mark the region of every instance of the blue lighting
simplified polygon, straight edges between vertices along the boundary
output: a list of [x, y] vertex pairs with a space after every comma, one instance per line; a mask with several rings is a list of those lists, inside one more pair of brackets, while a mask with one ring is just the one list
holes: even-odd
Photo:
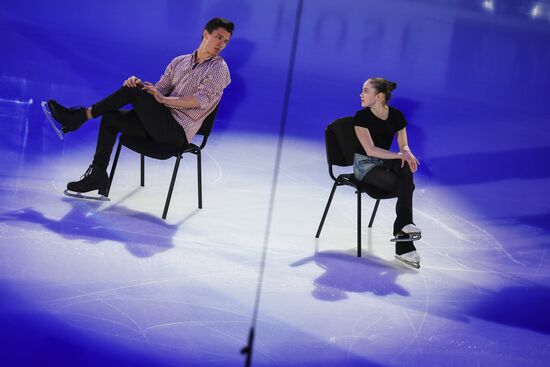
[[[0, 60], [0, 297], [1, 346], [0, 365], [203, 366], [240, 366], [251, 318], [281, 119], [288, 107], [269, 243], [253, 366], [437, 366], [450, 365], [541, 366], [549, 360], [550, 219], [550, 109], [550, 2], [541, 0], [432, 0], [410, 1], [304, 0], [288, 106], [284, 102], [297, 1], [212, 0], [120, 1], [5, 1], [0, 5], [0, 28], [3, 50]], [[199, 45], [203, 23], [217, 15], [235, 21], [235, 33], [222, 55], [229, 65], [232, 81], [224, 95], [212, 135], [203, 156], [204, 210], [196, 207], [196, 162], [184, 157], [167, 221], [160, 218], [173, 162], [146, 160], [146, 187], [139, 187], [139, 156], [123, 151], [110, 203], [74, 201], [61, 195], [67, 182], [82, 176], [93, 155], [99, 120], [88, 122], [61, 142], [44, 119], [39, 102], [53, 98], [69, 106], [90, 105], [114, 90], [131, 74], [155, 82], [173, 57], [193, 51]], [[375, 202], [363, 198], [364, 258], [354, 258], [356, 232], [354, 192], [339, 187], [320, 240], [313, 237], [331, 186], [325, 160], [324, 129], [333, 119], [354, 114], [360, 107], [359, 91], [366, 78], [381, 76], [398, 83], [390, 104], [406, 114], [409, 145], [422, 163], [415, 179], [415, 219], [425, 234], [418, 247], [423, 260], [420, 272], [398, 266], [389, 243], [395, 201], [382, 201], [374, 226], [367, 229], [366, 217]]]

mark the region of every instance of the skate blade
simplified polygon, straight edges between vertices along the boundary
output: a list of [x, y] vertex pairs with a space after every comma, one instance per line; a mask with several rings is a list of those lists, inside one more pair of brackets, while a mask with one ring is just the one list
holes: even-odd
[[403, 242], [416, 241], [422, 238], [421, 234], [411, 234], [413, 235], [409, 235], [409, 237], [403, 237], [395, 236], [394, 238], [390, 239], [390, 242]]
[[59, 140], [64, 140], [64, 134], [62, 130], [57, 126], [57, 123], [53, 117], [53, 116], [50, 111], [46, 101], [42, 101], [41, 104], [44, 114], [48, 121], [58, 137], [61, 139]]
[[411, 262], [407, 261], [406, 260], [402, 258], [397, 255], [395, 255], [395, 258], [404, 264], [405, 264], [416, 269], [419, 269], [420, 267], [420, 263]]
[[67, 196], [79, 199], [89, 200], [102, 201], [110, 201], [110, 198], [100, 194], [97, 196], [84, 195], [84, 194], [67, 190], [65, 190], [64, 193]]

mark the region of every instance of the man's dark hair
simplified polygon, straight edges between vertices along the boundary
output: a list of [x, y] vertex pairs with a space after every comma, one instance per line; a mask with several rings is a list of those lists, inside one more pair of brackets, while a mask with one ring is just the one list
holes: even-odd
[[234, 27], [234, 23], [226, 19], [222, 18], [213, 18], [205, 25], [204, 29], [210, 34], [216, 29], [219, 28], [223, 28], [231, 34], [233, 33]]

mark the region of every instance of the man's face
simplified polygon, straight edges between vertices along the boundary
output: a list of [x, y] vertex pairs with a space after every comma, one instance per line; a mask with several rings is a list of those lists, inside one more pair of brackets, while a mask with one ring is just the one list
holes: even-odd
[[209, 33], [205, 29], [203, 32], [203, 40], [206, 51], [213, 56], [217, 55], [225, 48], [228, 43], [230, 39], [231, 35], [228, 31], [223, 28], [218, 28]]

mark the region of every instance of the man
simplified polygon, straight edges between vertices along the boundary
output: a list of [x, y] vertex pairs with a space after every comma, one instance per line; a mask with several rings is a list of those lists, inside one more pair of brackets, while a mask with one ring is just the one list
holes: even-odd
[[[182, 55], [172, 60], [157, 83], [144, 82], [136, 76], [132, 76], [125, 80], [122, 87], [109, 96], [89, 107], [66, 108], [53, 100], [43, 103], [44, 112], [54, 127], [61, 125], [59, 135], [77, 130], [87, 120], [102, 116], [93, 162], [79, 181], [67, 183], [67, 190], [78, 193], [83, 193], [96, 190], [103, 196], [107, 195], [108, 185], [107, 167], [115, 143], [117, 134], [121, 133], [144, 139], [148, 139], [169, 149], [185, 146], [191, 141], [205, 119], [215, 108], [219, 102], [224, 90], [231, 81], [227, 64], [218, 54], [227, 46], [234, 29], [234, 23], [222, 18], [214, 18], [208, 22], [204, 28], [200, 45], [192, 54]], [[134, 109], [127, 113], [122, 113], [118, 110], [130, 103]]]

